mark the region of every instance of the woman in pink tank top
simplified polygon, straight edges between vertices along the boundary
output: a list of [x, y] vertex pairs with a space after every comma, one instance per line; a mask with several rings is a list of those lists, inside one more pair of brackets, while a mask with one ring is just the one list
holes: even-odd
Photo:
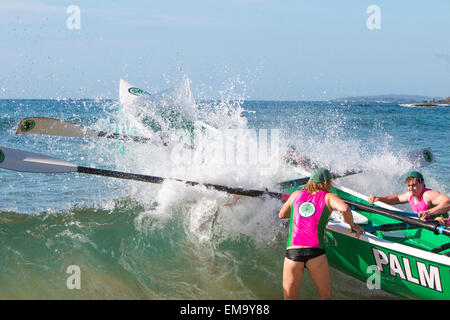
[[318, 291], [320, 299], [331, 299], [331, 279], [323, 242], [325, 229], [331, 212], [334, 209], [342, 213], [346, 222], [355, 230], [357, 238], [363, 232], [362, 228], [354, 224], [352, 214], [347, 204], [334, 193], [328, 193], [331, 189], [331, 175], [327, 169], [321, 168], [314, 171], [303, 190], [294, 192], [279, 211], [279, 218], [290, 218], [289, 236], [286, 247], [286, 255], [283, 270], [283, 291], [285, 299], [297, 299], [305, 268], [307, 268], [312, 279]]

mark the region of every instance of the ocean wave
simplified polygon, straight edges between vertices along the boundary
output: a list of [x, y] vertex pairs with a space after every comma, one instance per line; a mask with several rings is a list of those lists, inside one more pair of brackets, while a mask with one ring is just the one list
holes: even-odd
[[[252, 221], [244, 222], [240, 216], [230, 225], [243, 224], [247, 226], [238, 230], [231, 230], [225, 221], [231, 222], [225, 216], [234, 212], [221, 212], [211, 199], [173, 207], [168, 218], [163, 219], [157, 214], [153, 215], [157, 208], [150, 209], [131, 199], [120, 199], [112, 209], [83, 208], [33, 215], [10, 212], [0, 212], [0, 232], [2, 260], [0, 264], [0, 298], [38, 299], [42, 297], [49, 298], [66, 299], [202, 299], [257, 298], [270, 297], [271, 287], [279, 284], [280, 276], [276, 270], [283, 253], [279, 250], [282, 236], [272, 243], [258, 240], [264, 230], [254, 230]], [[66, 283], [71, 274], [66, 273], [68, 266], [78, 266], [81, 271], [81, 290], [68, 290]], [[256, 279], [264, 279], [271, 284], [261, 287], [255, 283]], [[281, 298], [279, 294], [272, 297]]]

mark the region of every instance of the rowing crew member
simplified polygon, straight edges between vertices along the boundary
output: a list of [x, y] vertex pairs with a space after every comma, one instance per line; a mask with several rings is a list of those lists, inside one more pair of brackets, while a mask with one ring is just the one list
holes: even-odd
[[286, 256], [284, 260], [283, 275], [283, 287], [284, 299], [297, 299], [305, 267], [307, 268], [319, 294], [320, 299], [331, 299], [331, 280], [328, 262], [324, 248], [324, 233], [330, 215], [333, 209], [342, 213], [345, 220], [356, 233], [357, 239], [364, 230], [359, 226], [354, 224], [350, 207], [337, 195], [330, 192], [332, 186], [330, 173], [327, 169], [319, 168], [314, 171], [304, 189], [292, 193], [279, 212], [279, 219], [290, 218], [289, 236], [286, 247]]
[[392, 205], [405, 203], [409, 203], [414, 213], [417, 213], [421, 220], [431, 220], [439, 216], [444, 218], [448, 218], [448, 212], [450, 209], [450, 199], [448, 196], [437, 191], [426, 188], [423, 175], [416, 171], [411, 171], [404, 181], [408, 188], [408, 192], [401, 194], [381, 196], [377, 196], [371, 195], [367, 201], [372, 204], [377, 201], [380, 201]]

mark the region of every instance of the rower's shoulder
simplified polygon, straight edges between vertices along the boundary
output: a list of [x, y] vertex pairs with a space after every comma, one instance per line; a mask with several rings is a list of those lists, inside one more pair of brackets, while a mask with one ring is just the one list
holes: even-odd
[[293, 199], [301, 192], [303, 191], [301, 190], [297, 190], [293, 192], [290, 197], [292, 198], [290, 199]]
[[333, 207], [333, 203], [337, 201], [342, 201], [342, 199], [335, 193], [331, 192], [327, 192], [325, 195], [325, 200], [327, 204], [329, 207]]
[[412, 192], [408, 191], [407, 192], [399, 194], [396, 195], [398, 199], [399, 202], [401, 203], [405, 203], [409, 202], [412, 195]]
[[436, 190], [430, 189], [428, 189], [424, 191], [423, 196], [425, 198], [433, 199], [434, 198], [439, 197], [443, 195], [445, 196], [447, 195], [443, 194]]
[[331, 199], [333, 198], [337, 199], [341, 199], [338, 194], [331, 192], [327, 192], [325, 196], [326, 199]]
[[302, 190], [297, 190], [293, 192], [289, 197], [287, 201], [287, 203], [292, 204], [293, 201]]

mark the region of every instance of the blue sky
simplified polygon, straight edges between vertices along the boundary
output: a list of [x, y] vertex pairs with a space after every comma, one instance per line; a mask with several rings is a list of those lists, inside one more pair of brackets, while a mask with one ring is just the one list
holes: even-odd
[[[422, 1], [375, 1], [351, 0], [335, 1], [253, 0], [127, 1], [99, 0], [68, 1], [56, 0], [0, 0], [0, 98], [117, 98], [119, 79], [124, 78], [150, 92], [166, 89], [179, 75], [178, 66], [182, 68], [191, 81], [194, 94], [197, 98], [217, 98], [235, 95], [250, 99], [279, 100], [324, 100], [354, 95], [409, 94], [446, 97], [450, 95], [450, 0]], [[380, 29], [370, 30], [365, 23], [371, 15], [365, 11], [371, 4], [380, 8]], [[70, 4], [80, 7], [80, 29], [69, 29], [66, 21], [72, 16], [66, 12]]]

